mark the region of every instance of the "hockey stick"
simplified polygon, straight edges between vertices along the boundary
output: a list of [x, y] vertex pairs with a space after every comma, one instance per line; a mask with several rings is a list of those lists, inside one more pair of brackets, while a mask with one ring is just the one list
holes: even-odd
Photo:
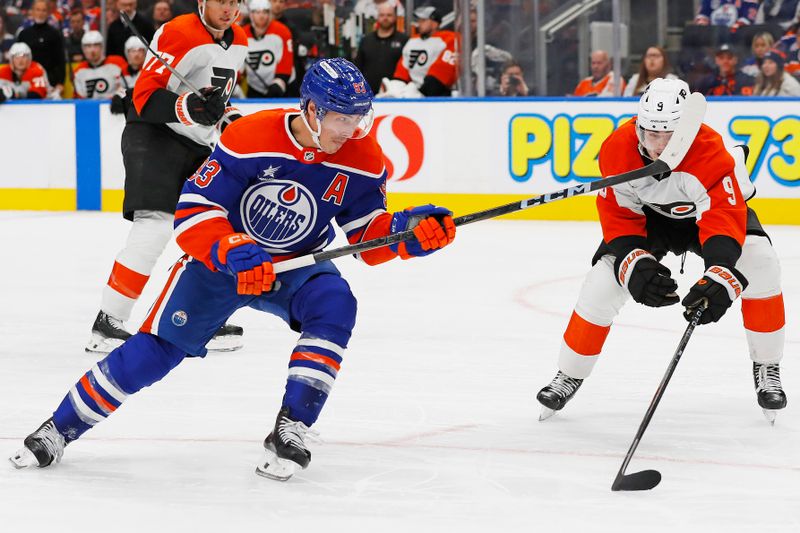
[[705, 300], [695, 311], [682, 337], [663, 378], [649, 406], [614, 481], [611, 487], [612, 491], [632, 491], [651, 490], [661, 482], [661, 473], [655, 470], [646, 470], [629, 474], [624, 473], [643, 435], [649, 424], [692, 334], [707, 306]]
[[[689, 150], [702, 122], [706, 107], [705, 97], [698, 93], [692, 93], [686, 100], [681, 118], [669, 142], [658, 159], [642, 168], [596, 181], [585, 183], [528, 199], [461, 216], [453, 219], [456, 226], [480, 221], [588, 193], [648, 176], [661, 174], [676, 168]], [[274, 264], [275, 273], [285, 272], [347, 255], [359, 253], [408, 240], [414, 236], [413, 230], [406, 231], [335, 249], [302, 256]]]
[[149, 44], [135, 27], [130, 18], [124, 11], [120, 11], [120, 17], [124, 24], [132, 33], [136, 37], [140, 40], [151, 54], [168, 70], [174, 75], [196, 95], [204, 102], [208, 99], [187, 79], [175, 69], [165, 60], [160, 55], [155, 53], [150, 47]]

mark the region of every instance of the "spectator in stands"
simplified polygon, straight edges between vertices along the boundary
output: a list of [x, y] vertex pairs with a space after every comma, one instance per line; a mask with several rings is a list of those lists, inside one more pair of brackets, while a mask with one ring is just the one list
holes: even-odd
[[[591, 53], [591, 61], [590, 66], [591, 72], [591, 76], [584, 78], [576, 87], [574, 91], [574, 96], [592, 96], [609, 97], [615, 95], [615, 75], [612, 70], [611, 59], [606, 51], [601, 50], [597, 50]], [[620, 79], [622, 86], [623, 92], [625, 88], [625, 81]]]
[[753, 55], [745, 60], [741, 70], [746, 74], [750, 76], [755, 77], [759, 72], [760, 63], [765, 53], [774, 47], [775, 41], [771, 33], [767, 32], [761, 32], [754, 35], [751, 45], [751, 50]]
[[774, 51], [769, 51], [762, 57], [760, 71], [756, 78], [753, 94], [759, 96], [800, 96], [800, 82], [792, 76], [784, 71], [784, 59], [781, 53]]
[[499, 91], [501, 96], [507, 96], [512, 97], [525, 96], [529, 96], [529, 90], [524, 80], [524, 74], [521, 66], [517, 61], [511, 60], [504, 66], [500, 81]]
[[18, 34], [17, 41], [26, 43], [32, 51], [32, 59], [44, 67], [49, 81], [54, 87], [56, 94], [62, 93], [66, 70], [66, 59], [62, 32], [48, 24], [48, 2], [44, 0], [34, 0], [29, 13], [34, 23], [29, 27], [24, 29]]
[[623, 94], [625, 96], [638, 96], [642, 94], [649, 83], [656, 78], [662, 78], [673, 79], [678, 78], [672, 72], [670, 61], [664, 49], [658, 46], [650, 46], [646, 51], [642, 60], [638, 73], [634, 74], [629, 80]]
[[46, 73], [41, 65], [33, 60], [31, 49], [27, 44], [21, 42], [13, 44], [9, 51], [10, 64], [0, 66], [0, 103], [10, 99], [43, 99], [47, 96], [49, 89]]
[[749, 25], [754, 23], [759, 10], [759, 0], [701, 0], [697, 16], [695, 18], [694, 23], [700, 25], [705, 25], [724, 26], [729, 28], [734, 31], [743, 25]]
[[7, 52], [14, 42], [14, 37], [6, 29], [6, 20], [4, 14], [0, 12], [0, 64], [8, 61]]
[[[98, 0], [81, 0], [80, 3], [83, 9], [88, 25], [87, 31], [92, 30], [99, 30], [102, 13], [102, 11]], [[108, 0], [108, 5], [115, 4], [114, 0]], [[77, 6], [78, 2], [77, 0], [73, 4]]]
[[127, 62], [122, 56], [104, 55], [103, 37], [98, 31], [90, 31], [85, 33], [82, 40], [83, 53], [87, 60], [75, 67], [74, 76], [75, 97], [85, 99], [106, 100], [121, 92], [123, 75], [127, 74]]
[[79, 62], [84, 60], [81, 44], [81, 40], [83, 36], [89, 29], [83, 9], [79, 7], [75, 7], [71, 12], [68, 19], [69, 27], [65, 41], [65, 46], [67, 53], [70, 62]]
[[763, 0], [759, 12], [756, 22], [760, 24], [779, 24], [784, 31], [796, 21], [800, 18], [800, 1], [796, 0]]
[[392, 0], [378, 4], [375, 31], [364, 36], [359, 45], [355, 59], [355, 63], [361, 71], [375, 94], [380, 91], [381, 82], [384, 77], [391, 78], [397, 64], [401, 57], [403, 47], [408, 40], [408, 35], [397, 31], [397, 15], [396, 6]]
[[[130, 18], [134, 27], [140, 32], [147, 42], [150, 42], [155, 32], [153, 22], [143, 14], [137, 11], [137, 0], [117, 0], [116, 4], [120, 12], [125, 12]], [[124, 24], [121, 18], [119, 18], [109, 25], [107, 34], [106, 53], [109, 56], [123, 56], [125, 43], [132, 33]]]
[[738, 69], [738, 57], [731, 46], [723, 43], [717, 50], [715, 54], [715, 61], [717, 70], [699, 83], [697, 90], [707, 95], [719, 96], [724, 95], [752, 95], [754, 79]]
[[159, 0], [154, 4], [152, 18], [155, 30], [159, 29], [164, 24], [173, 18], [172, 8], [170, 4], [167, 0]]

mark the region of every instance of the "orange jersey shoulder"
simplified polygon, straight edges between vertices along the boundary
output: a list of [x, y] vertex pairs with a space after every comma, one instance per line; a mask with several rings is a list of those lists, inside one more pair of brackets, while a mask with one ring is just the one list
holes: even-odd
[[384, 172], [385, 166], [382, 151], [375, 137], [371, 135], [369, 135], [361, 139], [352, 139], [347, 141], [338, 152], [328, 157], [327, 162], [345, 166], [360, 170], [372, 175], [378, 176]]
[[80, 71], [86, 69], [91, 68], [88, 62], [89, 61], [84, 60], [74, 67], [73, 71], [73, 75]]
[[286, 132], [285, 117], [286, 113], [298, 113], [297, 109], [269, 109], [247, 115], [236, 121], [226, 128], [220, 139], [220, 143], [230, 150], [240, 154], [248, 154], [264, 152], [279, 152], [292, 153], [296, 152], [296, 148], [288, 137], [290, 133]]
[[735, 162], [733, 157], [728, 151], [719, 133], [703, 123], [693, 142], [689, 151], [675, 170], [682, 171], [695, 175], [707, 189], [725, 177], [734, 175]]
[[13, 72], [9, 64], [0, 65], [0, 79], [11, 81], [13, 80]]
[[106, 57], [105, 63], [112, 64], [119, 66], [124, 73], [128, 73], [128, 64], [125, 58], [121, 56], [115, 55], [110, 55]]
[[247, 47], [248, 43], [248, 37], [245, 32], [243, 28], [237, 24], [233, 24], [232, 29], [234, 34], [233, 45], [239, 45]]

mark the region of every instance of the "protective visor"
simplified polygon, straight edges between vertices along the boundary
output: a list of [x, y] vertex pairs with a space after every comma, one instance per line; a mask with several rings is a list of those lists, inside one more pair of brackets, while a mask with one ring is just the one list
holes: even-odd
[[365, 115], [351, 115], [343, 114], [331, 111], [326, 112], [319, 120], [320, 128], [319, 133], [326, 131], [330, 132], [335, 138], [360, 139], [368, 135], [373, 123], [374, 114], [371, 108]]
[[652, 153], [661, 154], [667, 145], [673, 134], [673, 131], [656, 131], [644, 129], [640, 127], [637, 129], [640, 142], [646, 150]]

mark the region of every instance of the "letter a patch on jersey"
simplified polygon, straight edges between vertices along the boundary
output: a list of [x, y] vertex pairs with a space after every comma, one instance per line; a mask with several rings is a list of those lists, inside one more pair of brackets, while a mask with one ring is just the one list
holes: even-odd
[[326, 191], [322, 197], [322, 201], [333, 201], [337, 206], [341, 206], [342, 204], [349, 177], [349, 176], [340, 172], [335, 175], [335, 176]]

